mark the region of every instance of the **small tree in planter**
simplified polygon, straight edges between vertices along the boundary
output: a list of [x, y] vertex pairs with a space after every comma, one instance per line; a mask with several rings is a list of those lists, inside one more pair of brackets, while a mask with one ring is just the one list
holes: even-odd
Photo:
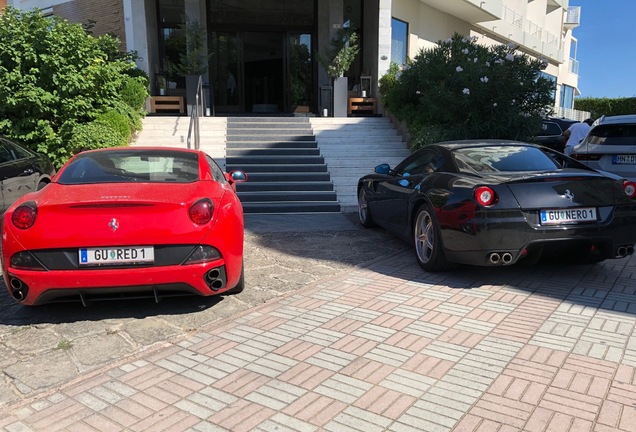
[[352, 27], [344, 27], [338, 31], [335, 37], [331, 42], [331, 46], [326, 55], [317, 54], [318, 61], [325, 69], [329, 77], [333, 80], [334, 114], [335, 117], [346, 117], [347, 113], [347, 105], [348, 83], [347, 78], [343, 76], [349, 70], [359, 51], [358, 35]]
[[188, 109], [188, 114], [195, 102], [196, 87], [198, 82], [198, 77], [206, 73], [208, 69], [208, 63], [210, 56], [207, 51], [205, 41], [205, 31], [198, 21], [185, 18], [182, 24], [182, 28], [173, 32], [166, 41], [167, 52], [172, 53], [169, 57], [168, 71], [170, 76], [178, 76], [185, 77], [186, 83], [186, 94]]

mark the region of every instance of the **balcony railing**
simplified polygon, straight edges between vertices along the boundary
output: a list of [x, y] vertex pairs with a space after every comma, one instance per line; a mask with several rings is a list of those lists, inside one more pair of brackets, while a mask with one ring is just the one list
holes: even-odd
[[552, 46], [558, 50], [561, 46], [561, 42], [559, 37], [547, 31], [537, 24], [525, 18], [525, 17], [514, 10], [506, 6], [504, 6], [503, 20], [516, 27], [533, 37], [540, 40], [548, 45]]
[[569, 6], [566, 15], [564, 23], [566, 27], [571, 28], [576, 27], [580, 25], [580, 16], [581, 6]]

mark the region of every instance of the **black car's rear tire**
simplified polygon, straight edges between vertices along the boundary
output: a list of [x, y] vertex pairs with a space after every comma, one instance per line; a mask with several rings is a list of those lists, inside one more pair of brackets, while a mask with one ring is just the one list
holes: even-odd
[[441, 232], [434, 211], [427, 205], [422, 205], [417, 212], [413, 228], [414, 238], [415, 254], [419, 265], [425, 270], [429, 272], [435, 272], [448, 270], [456, 266], [455, 264], [448, 261], [444, 254], [441, 238]]
[[244, 276], [244, 264], [242, 264], [241, 272], [239, 280], [236, 286], [228, 290], [223, 293], [225, 295], [232, 295], [240, 293], [244, 290], [245, 285]]
[[360, 224], [364, 227], [368, 228], [376, 226], [376, 225], [373, 221], [368, 205], [366, 190], [363, 188], [361, 188], [358, 194], [358, 213]]

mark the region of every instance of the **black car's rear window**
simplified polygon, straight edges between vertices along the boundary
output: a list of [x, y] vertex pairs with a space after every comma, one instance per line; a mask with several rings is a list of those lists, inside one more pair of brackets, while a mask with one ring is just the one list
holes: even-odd
[[611, 145], [636, 145], [636, 124], [608, 124], [604, 125], [599, 125], [590, 130], [587, 140], [590, 144]]
[[460, 172], [471, 173], [525, 172], [528, 171], [553, 171], [559, 168], [556, 162], [550, 157], [538, 148], [529, 146], [511, 145], [504, 146], [494, 146], [461, 148], [453, 151], [454, 159]]
[[186, 183], [195, 181], [199, 178], [198, 154], [194, 153], [169, 151], [151, 151], [147, 150], [139, 151], [115, 151], [89, 152], [76, 156], [60, 174], [56, 181], [61, 184], [121, 183], [151, 182]]

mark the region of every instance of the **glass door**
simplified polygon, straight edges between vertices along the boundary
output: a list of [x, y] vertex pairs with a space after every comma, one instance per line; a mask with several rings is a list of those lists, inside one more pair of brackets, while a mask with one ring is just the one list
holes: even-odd
[[285, 92], [287, 96], [286, 101], [287, 111], [298, 113], [307, 113], [311, 111], [313, 104], [312, 43], [312, 39], [311, 34], [305, 33], [289, 33], [287, 42], [288, 58], [287, 88]]
[[284, 34], [280, 32], [242, 32], [242, 38], [245, 96], [245, 107], [247, 112], [258, 113], [278, 113], [284, 110], [284, 60], [283, 52]]
[[244, 110], [242, 103], [242, 88], [240, 84], [241, 75], [240, 46], [238, 36], [236, 32], [212, 32], [211, 37], [211, 47], [213, 54], [211, 61], [211, 73], [213, 97], [216, 112], [240, 112]]

